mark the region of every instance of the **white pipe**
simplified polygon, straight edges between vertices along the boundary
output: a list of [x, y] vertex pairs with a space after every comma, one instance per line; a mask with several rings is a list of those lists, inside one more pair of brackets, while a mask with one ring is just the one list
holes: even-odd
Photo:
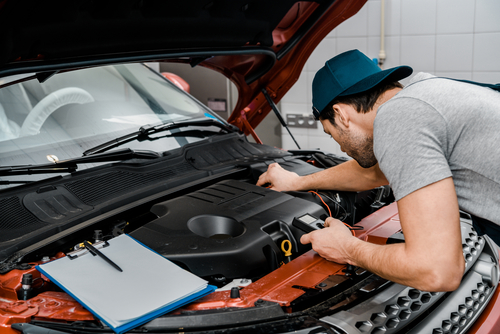
[[380, 41], [380, 45], [379, 58], [378, 63], [381, 69], [383, 69], [383, 66], [386, 58], [385, 47], [385, 33], [384, 28], [385, 30], [385, 0], [381, 0], [381, 24]]

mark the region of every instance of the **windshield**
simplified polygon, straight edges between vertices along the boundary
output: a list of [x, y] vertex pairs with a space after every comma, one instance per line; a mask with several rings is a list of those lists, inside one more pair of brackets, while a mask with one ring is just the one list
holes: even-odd
[[[5, 166], [47, 163], [51, 161], [59, 161], [80, 156], [87, 150], [111, 140], [137, 130], [144, 125], [201, 119], [209, 117], [223, 121], [211, 111], [193, 98], [157, 73], [142, 64], [129, 64], [79, 70], [54, 75], [41, 84], [35, 79], [25, 81], [0, 89], [0, 166]], [[167, 132], [149, 140], [135, 140], [128, 142], [123, 146], [136, 150], [148, 150], [163, 152], [203, 139], [198, 136], [184, 136], [178, 133], [173, 137]], [[11, 176], [7, 180], [24, 179], [37, 180], [48, 176], [33, 175]], [[176, 128], [169, 133], [183, 131]], [[9, 82], [9, 78], [3, 78], [2, 82]]]

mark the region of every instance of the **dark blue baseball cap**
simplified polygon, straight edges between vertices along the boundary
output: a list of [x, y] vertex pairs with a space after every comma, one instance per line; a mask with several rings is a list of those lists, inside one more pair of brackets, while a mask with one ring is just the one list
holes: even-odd
[[398, 81], [407, 77], [413, 72], [412, 68], [408, 66], [400, 66], [385, 70], [381, 70], [372, 60], [358, 50], [351, 50], [338, 55], [327, 61], [324, 66], [316, 73], [312, 84], [313, 104], [313, 113], [315, 118], [319, 120], [319, 116], [334, 99], [340, 96], [348, 96], [366, 91], [374, 87], [384, 81]]

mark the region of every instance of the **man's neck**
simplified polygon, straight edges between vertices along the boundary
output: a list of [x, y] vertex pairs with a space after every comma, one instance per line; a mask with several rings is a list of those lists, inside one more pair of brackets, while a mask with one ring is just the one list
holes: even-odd
[[366, 116], [366, 123], [367, 129], [368, 129], [373, 132], [373, 123], [375, 119], [378, 108], [393, 97], [400, 91], [403, 89], [401, 88], [395, 88], [388, 90], [381, 95], [379, 97], [371, 110], [365, 114]]
[[388, 90], [381, 95], [378, 99], [374, 106], [374, 110], [376, 111], [380, 106], [389, 100], [402, 90], [402, 88], [394, 88], [389, 90]]

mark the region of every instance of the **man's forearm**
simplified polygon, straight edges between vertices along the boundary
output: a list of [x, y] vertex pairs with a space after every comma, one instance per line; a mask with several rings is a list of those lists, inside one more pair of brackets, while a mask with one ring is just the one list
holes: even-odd
[[454, 290], [438, 282], [435, 266], [430, 263], [431, 259], [420, 258], [417, 253], [413, 257], [405, 251], [405, 244], [377, 245], [359, 240], [355, 240], [350, 250], [352, 250], [350, 264], [361, 267], [384, 278], [397, 283], [413, 287], [425, 291], [433, 291]]
[[[398, 208], [400, 221], [405, 237], [405, 243], [393, 245], [377, 245], [368, 243], [355, 238], [342, 239], [337, 242], [342, 247], [342, 240], [346, 241], [345, 250], [346, 257], [345, 262], [360, 266], [390, 280], [426, 291], [450, 291], [455, 289], [459, 286], [465, 267], [465, 263], [462, 248], [460, 221], [458, 203], [452, 178], [450, 177], [418, 189], [398, 201]], [[329, 242], [335, 242], [331, 236]]]
[[257, 185], [267, 187], [277, 191], [294, 191], [318, 189], [325, 190], [356, 191], [360, 191], [372, 189], [376, 187], [389, 184], [388, 182], [380, 169], [379, 170], [378, 164], [370, 168], [363, 168], [354, 160], [350, 160], [339, 165], [316, 173], [304, 176], [300, 176], [293, 172], [284, 170], [279, 164], [274, 163], [269, 166], [267, 171], [262, 174], [257, 182]]
[[456, 259], [440, 249], [434, 250], [431, 246], [424, 249], [408, 247], [407, 243], [401, 244], [379, 245], [367, 242], [354, 237], [341, 221], [330, 218], [325, 221], [325, 228], [302, 236], [300, 241], [304, 244], [311, 243], [314, 250], [321, 256], [328, 260], [339, 263], [346, 263], [364, 268], [384, 278], [394, 282], [426, 291], [449, 291], [454, 289], [459, 285], [463, 270], [461, 266], [460, 259]]
[[370, 168], [363, 168], [354, 160], [349, 160], [349, 161], [316, 173], [300, 177], [298, 181], [298, 190], [322, 189], [323, 190], [358, 191], [368, 190], [380, 186], [387, 185], [388, 182], [383, 174], [379, 169], [378, 164]]

